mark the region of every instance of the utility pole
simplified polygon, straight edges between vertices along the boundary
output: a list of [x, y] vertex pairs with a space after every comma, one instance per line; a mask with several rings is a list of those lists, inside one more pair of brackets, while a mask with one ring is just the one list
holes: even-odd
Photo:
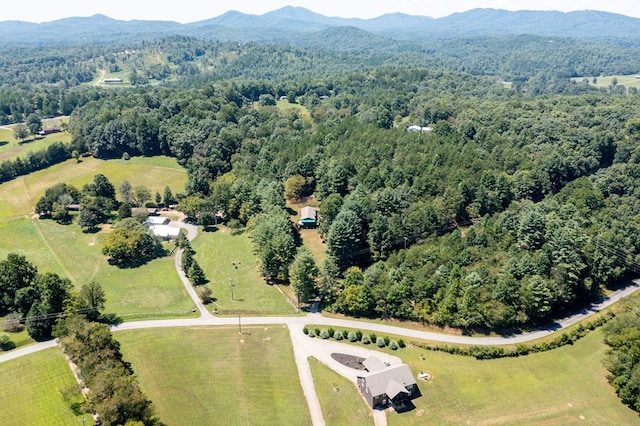
[[234, 285], [233, 278], [229, 277], [229, 284], [231, 291], [231, 299], [233, 302], [234, 298]]

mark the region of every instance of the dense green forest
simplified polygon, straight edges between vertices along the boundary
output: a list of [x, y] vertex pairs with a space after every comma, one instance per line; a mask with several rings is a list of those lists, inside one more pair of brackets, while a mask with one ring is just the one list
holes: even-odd
[[[53, 143], [45, 150], [0, 163], [0, 183], [83, 154], [105, 159], [163, 155], [174, 157], [189, 172], [186, 193], [174, 194], [179, 209], [204, 226], [222, 219], [229, 227], [250, 233], [265, 281], [291, 284], [301, 301], [320, 300], [324, 309], [353, 316], [407, 320], [473, 331], [507, 331], [539, 325], [579, 309], [640, 272], [640, 146], [640, 98], [636, 87], [613, 83], [606, 87], [595, 85], [598, 76], [637, 73], [637, 51], [622, 40], [604, 41], [534, 36], [472, 36], [401, 42], [379, 36], [367, 44], [360, 30], [342, 27], [300, 41], [297, 45], [212, 41], [182, 36], [157, 37], [131, 44], [51, 47], [3, 46], [0, 64], [0, 124], [28, 123], [59, 115], [70, 115], [71, 144]], [[13, 253], [0, 266], [19, 265], [29, 276], [0, 278], [0, 309], [17, 313], [35, 336], [49, 336], [55, 324], [28, 320], [62, 309], [56, 307], [71, 295], [68, 279], [36, 271], [25, 258]], [[65, 207], [70, 200], [82, 203], [80, 219], [84, 231], [115, 218], [122, 196], [102, 175], [80, 191], [62, 184], [49, 189], [35, 210], [64, 223], [71, 219]], [[300, 233], [291, 221], [286, 201], [310, 200], [320, 205], [319, 228], [329, 256], [320, 265], [300, 245]], [[615, 383], [627, 403], [637, 408], [637, 389], [621, 379]], [[98, 84], [105, 75], [122, 76], [125, 84], [110, 87]], [[611, 354], [612, 371], [634, 369]], [[53, 302], [37, 294], [51, 287], [61, 296]], [[610, 346], [621, 346], [611, 325]], [[412, 124], [430, 129], [424, 132], [407, 131]]]
[[[180, 194], [181, 208], [203, 222], [221, 210], [230, 223], [260, 235], [262, 220], [292, 236], [281, 241], [282, 247], [261, 247], [264, 277], [286, 281], [295, 253], [296, 230], [276, 223], [284, 207], [284, 184], [296, 178], [301, 181], [298, 197], [315, 196], [321, 203], [320, 229], [330, 253], [313, 296], [320, 295], [326, 308], [352, 315], [405, 319], [470, 329], [500, 329], [545, 321], [597, 297], [636, 269], [640, 235], [635, 215], [640, 103], [636, 91], [569, 81], [579, 68], [591, 70], [606, 57], [616, 57], [605, 62], [620, 72], [628, 72], [628, 50], [611, 46], [597, 54], [575, 46], [577, 41], [565, 40], [548, 56], [548, 40], [524, 36], [491, 40], [481, 52], [463, 54], [463, 47], [488, 39], [446, 41], [450, 54], [445, 58], [441, 51], [416, 53], [373, 50], [359, 53], [272, 45], [219, 43], [178, 36], [146, 42], [134, 47], [64, 48], [56, 58], [34, 49], [32, 62], [8, 54], [0, 104], [6, 121], [18, 121], [28, 115], [71, 114], [72, 145], [30, 159], [42, 167], [84, 152], [99, 158], [119, 158], [125, 155], [167, 155], [175, 157], [190, 172], [186, 194]], [[128, 70], [145, 79], [125, 89], [83, 86], [99, 69]], [[32, 170], [21, 160], [2, 163], [3, 181]], [[573, 70], [559, 72], [549, 65], [566, 61], [570, 50]], [[411, 123], [433, 128], [431, 133], [406, 132]], [[282, 95], [299, 108], [289, 109], [274, 106]], [[504, 59], [509, 51], [528, 58], [525, 64]], [[497, 76], [517, 76], [519, 83], [506, 86]], [[149, 65], [149, 57], [166, 58], [162, 66]], [[10, 73], [29, 79], [15, 86]]]

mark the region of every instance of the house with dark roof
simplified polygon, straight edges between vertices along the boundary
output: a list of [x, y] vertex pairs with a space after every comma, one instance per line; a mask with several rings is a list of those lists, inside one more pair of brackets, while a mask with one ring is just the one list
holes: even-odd
[[367, 371], [357, 377], [357, 384], [362, 394], [368, 403], [372, 408], [383, 407], [389, 404], [397, 405], [401, 405], [417, 393], [417, 385], [409, 367], [405, 364], [390, 366], [386, 365], [376, 357], [371, 357], [366, 360], [363, 363]]

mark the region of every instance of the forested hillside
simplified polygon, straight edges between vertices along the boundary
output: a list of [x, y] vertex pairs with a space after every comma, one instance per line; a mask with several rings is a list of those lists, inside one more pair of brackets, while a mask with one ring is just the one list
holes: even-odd
[[[320, 278], [303, 294], [320, 297], [325, 308], [350, 315], [414, 320], [466, 329], [503, 329], [543, 322], [582, 305], [636, 271], [640, 233], [635, 218], [640, 103], [636, 86], [597, 86], [591, 75], [635, 73], [636, 51], [618, 40], [612, 42], [526, 35], [443, 38], [429, 42], [395, 41], [383, 35], [368, 39], [364, 30], [344, 27], [322, 30], [299, 40], [299, 46], [211, 41], [175, 35], [124, 43], [51, 48], [5, 46], [0, 75], [0, 121], [4, 124], [68, 114], [73, 143], [0, 164], [1, 181], [83, 154], [103, 158], [164, 155], [175, 157], [190, 173], [186, 193], [179, 195], [180, 209], [205, 224], [221, 211], [227, 223], [252, 234], [265, 278], [287, 283], [299, 240], [285, 213], [284, 194], [301, 200], [312, 195], [320, 205], [320, 228], [330, 257], [320, 267]], [[406, 131], [410, 125], [429, 126], [429, 133]], [[117, 76], [122, 84], [108, 86], [105, 76]], [[268, 229], [281, 229], [282, 238], [271, 235]], [[580, 83], [570, 77], [586, 77]]]

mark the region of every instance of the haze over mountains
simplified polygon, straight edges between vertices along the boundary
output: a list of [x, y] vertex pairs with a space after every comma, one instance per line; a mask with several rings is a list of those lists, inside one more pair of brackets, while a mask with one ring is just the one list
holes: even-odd
[[611, 38], [640, 39], [640, 19], [612, 13], [595, 11], [558, 12], [552, 11], [510, 11], [491, 9], [477, 9], [436, 19], [399, 13], [388, 14], [371, 19], [328, 17], [300, 7], [286, 7], [261, 15], [254, 15], [231, 11], [214, 18], [187, 24], [168, 21], [147, 21], [143, 20], [119, 21], [102, 15], [80, 18], [69, 18], [38, 24], [19, 21], [0, 21], [0, 42], [7, 43], [45, 44], [51, 43], [79, 44], [125, 40], [133, 36], [144, 38], [179, 34], [215, 40], [247, 42], [251, 41], [299, 44], [307, 44], [318, 38], [326, 37], [335, 31], [344, 32], [346, 27], [360, 32], [361, 37], [371, 37], [371, 41], [383, 42], [388, 38], [405, 41], [417, 41], [435, 37], [530, 34], [534, 35], [585, 38]]

